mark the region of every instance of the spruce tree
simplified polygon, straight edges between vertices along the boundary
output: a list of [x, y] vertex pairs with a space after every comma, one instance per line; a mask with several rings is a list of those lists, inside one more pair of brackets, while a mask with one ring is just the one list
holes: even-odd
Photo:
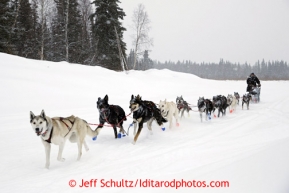
[[69, 11], [68, 20], [68, 36], [69, 56], [69, 62], [76, 63], [80, 63], [79, 59], [81, 52], [81, 40], [82, 28], [80, 12], [78, 8], [79, 5], [77, 0], [69, 0], [69, 8], [68, 13]]
[[125, 58], [126, 45], [123, 41], [123, 33], [126, 29], [121, 25], [123, 24], [119, 21], [124, 19], [125, 14], [122, 9], [118, 6], [119, 0], [94, 0], [93, 3], [96, 7], [95, 12], [92, 16], [94, 22], [92, 28], [93, 26], [93, 35], [97, 42], [96, 47], [96, 52], [95, 56], [97, 64], [106, 68], [118, 71], [122, 70], [119, 55], [119, 53], [116, 36], [115, 29], [116, 28], [120, 41], [121, 50]]
[[80, 13], [78, 7], [78, 0], [55, 0], [57, 12], [52, 24], [53, 37], [52, 38], [53, 44], [52, 48], [54, 51], [53, 61], [65, 61], [75, 63], [79, 63], [79, 56], [81, 52], [81, 18]]
[[65, 44], [64, 21], [64, 9], [63, 0], [54, 0], [56, 8], [55, 14], [52, 20], [51, 28], [52, 32], [52, 34], [50, 38], [51, 45], [50, 50], [51, 50], [51, 54], [49, 57], [50, 60], [55, 61], [65, 61]]
[[129, 55], [127, 59], [127, 65], [129, 70], [133, 69], [134, 57], [134, 50], [131, 49]]
[[31, 7], [29, 0], [22, 0], [20, 1], [19, 2], [19, 11], [16, 23], [12, 40], [13, 44], [16, 45], [16, 48], [18, 52], [18, 55], [23, 57], [32, 58], [33, 52], [33, 48], [35, 41], [33, 41], [34, 37], [33, 30], [33, 15]]
[[11, 28], [13, 21], [12, 22], [13, 18], [12, 11], [9, 5], [9, 1], [11, 0], [1, 0], [0, 3], [0, 52], [4, 52], [7, 53], [8, 51], [8, 45], [9, 35], [11, 32]]

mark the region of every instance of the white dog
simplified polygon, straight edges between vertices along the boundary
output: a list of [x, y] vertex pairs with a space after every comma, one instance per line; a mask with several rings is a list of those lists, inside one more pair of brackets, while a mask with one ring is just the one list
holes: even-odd
[[231, 113], [236, 110], [236, 108], [238, 101], [234, 95], [230, 94], [227, 96], [227, 103], [229, 106], [229, 112]]
[[87, 145], [85, 141], [85, 136], [88, 135], [95, 138], [99, 133], [100, 129], [93, 131], [87, 123], [87, 122], [79, 118], [72, 115], [72, 116], [64, 118], [62, 117], [57, 117], [51, 118], [45, 115], [44, 109], [39, 116], [35, 116], [30, 110], [30, 122], [34, 132], [39, 136], [41, 136], [41, 140], [45, 148], [46, 158], [46, 162], [45, 167], [49, 169], [50, 163], [50, 157], [51, 143], [56, 144], [54, 145], [59, 145], [59, 150], [57, 160], [62, 162], [65, 160], [62, 156], [62, 154], [66, 140], [69, 139], [73, 143], [77, 142], [78, 148], [78, 155], [77, 160], [80, 160], [82, 153], [82, 144], [87, 152], [89, 150]]
[[176, 120], [176, 125], [179, 126], [178, 117], [179, 111], [175, 103], [173, 102], [166, 102], [166, 98], [165, 101], [160, 101], [158, 106], [161, 111], [162, 116], [169, 121], [169, 127], [171, 130], [172, 126], [172, 120], [174, 116]]

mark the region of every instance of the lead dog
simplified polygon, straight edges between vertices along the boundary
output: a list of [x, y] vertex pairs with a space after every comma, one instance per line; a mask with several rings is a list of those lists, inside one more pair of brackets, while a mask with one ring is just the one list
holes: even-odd
[[161, 101], [160, 99], [159, 106], [158, 104], [160, 110], [163, 117], [169, 121], [169, 127], [171, 130], [172, 126], [172, 120], [174, 116], [176, 120], [176, 125], [179, 126], [178, 119], [179, 110], [178, 109], [175, 103], [173, 102], [167, 102], [165, 98], [165, 101]]
[[33, 129], [37, 136], [40, 136], [45, 149], [46, 156], [46, 160], [45, 167], [49, 168], [50, 164], [50, 160], [51, 144], [59, 145], [59, 150], [57, 160], [63, 162], [66, 160], [62, 156], [62, 154], [66, 140], [69, 139], [73, 143], [77, 142], [78, 148], [78, 155], [77, 160], [80, 160], [82, 153], [82, 146], [84, 145], [86, 151], [90, 150], [89, 149], [85, 141], [85, 136], [88, 135], [94, 137], [99, 134], [99, 130], [93, 131], [87, 123], [87, 122], [79, 118], [72, 115], [72, 116], [64, 118], [62, 117], [57, 117], [51, 118], [47, 116], [43, 109], [40, 115], [36, 116], [30, 110], [30, 122]]

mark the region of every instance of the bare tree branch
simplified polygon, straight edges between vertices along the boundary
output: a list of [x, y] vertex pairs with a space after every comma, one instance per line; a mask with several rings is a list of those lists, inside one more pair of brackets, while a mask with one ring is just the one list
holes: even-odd
[[150, 21], [148, 17], [148, 15], [143, 4], [139, 4], [137, 8], [134, 10], [133, 15], [133, 20], [132, 18], [133, 24], [132, 28], [134, 32], [133, 36], [132, 34], [133, 39], [133, 43], [135, 48], [134, 53], [134, 58], [133, 69], [135, 69], [138, 55], [137, 53], [142, 52], [141, 50], [144, 48], [148, 48], [149, 46], [153, 45], [153, 39], [149, 37], [148, 32], [149, 34], [150, 26]]

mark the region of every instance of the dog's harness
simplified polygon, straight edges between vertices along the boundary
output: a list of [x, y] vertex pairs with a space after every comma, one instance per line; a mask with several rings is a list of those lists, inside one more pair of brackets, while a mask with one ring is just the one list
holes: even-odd
[[[53, 132], [53, 128], [52, 126], [49, 137], [47, 140], [43, 140], [49, 143], [51, 143], [51, 140]], [[45, 137], [46, 133], [47, 135], [48, 129], [40, 136]]]
[[180, 111], [183, 107], [184, 108], [188, 110], [192, 110], [190, 106], [188, 104], [182, 103], [178, 103], [177, 106], [177, 107]]
[[[51, 140], [53, 132], [53, 128], [52, 126], [51, 131], [49, 137], [46, 141], [45, 139], [46, 142], [51, 143]], [[46, 134], [45, 132], [44, 136]], [[42, 136], [43, 136], [43, 135], [42, 134]]]
[[167, 110], [166, 115], [163, 116], [164, 118], [168, 116], [169, 110], [168, 112]]
[[[101, 112], [101, 115], [103, 112], [103, 117], [108, 124], [110, 124], [107, 126], [111, 127], [115, 127], [113, 126], [119, 127], [119, 124], [125, 120], [126, 120], [126, 116], [127, 117], [132, 113], [130, 113], [127, 115], [120, 121], [116, 124], [111, 124], [108, 120], [106, 114], [106, 112], [109, 112], [109, 109], [105, 110], [107, 109], [103, 109]], [[101, 124], [97, 124], [87, 123], [90, 125], [105, 126], [107, 125]], [[108, 105], [111, 107], [115, 108], [115, 105]], [[98, 128], [99, 127], [95, 128], [98, 129]]]
[[[72, 128], [74, 124], [74, 122], [68, 119], [61, 117], [58, 119], [63, 123], [65, 124], [69, 131], [68, 132], [64, 137], [66, 137], [68, 135]], [[64, 120], [68, 120], [71, 124], [71, 127], [69, 127], [67, 123], [64, 122]]]

